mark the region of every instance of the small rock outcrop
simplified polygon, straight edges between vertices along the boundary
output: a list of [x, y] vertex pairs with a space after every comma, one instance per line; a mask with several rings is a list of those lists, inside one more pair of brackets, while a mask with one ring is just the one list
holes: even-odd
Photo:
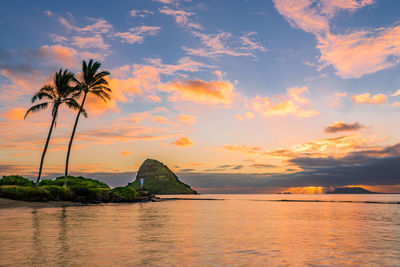
[[136, 178], [133, 182], [127, 185], [134, 188], [135, 190], [140, 191], [140, 179], [143, 178], [144, 180], [143, 185], [143, 189], [144, 189], [151, 194], [196, 194], [196, 191], [192, 189], [186, 184], [180, 181], [176, 175], [165, 165], [157, 160], [151, 159], [146, 159], [140, 167], [137, 174]]

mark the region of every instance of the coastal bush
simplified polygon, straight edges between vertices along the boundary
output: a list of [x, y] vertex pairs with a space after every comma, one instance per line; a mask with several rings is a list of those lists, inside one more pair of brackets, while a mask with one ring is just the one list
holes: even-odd
[[62, 186], [50, 185], [43, 185], [45, 186], [41, 186], [38, 188], [42, 188], [48, 191], [50, 195], [50, 196], [49, 200], [60, 201], [72, 201], [74, 200], [74, 196], [73, 191], [69, 188], [63, 188]]
[[73, 194], [73, 201], [83, 202], [84, 203], [91, 203], [108, 202], [109, 198], [109, 194], [108, 194], [110, 190], [109, 188], [93, 188], [85, 186], [79, 185], [74, 185], [69, 187]]
[[[110, 188], [108, 185], [103, 182], [96, 180], [80, 176], [76, 177], [72, 176], [68, 176], [67, 179], [67, 186], [71, 187], [78, 186], [88, 188]], [[60, 176], [62, 177], [58, 177], [54, 180], [42, 180], [39, 184], [39, 186], [46, 185], [50, 185], [63, 186], [64, 182], [64, 176]]]
[[2, 185], [4, 186], [0, 186], [0, 197], [3, 197], [12, 199], [16, 200], [33, 201], [46, 201], [50, 199], [51, 199], [51, 195], [49, 191], [44, 188], [38, 188], [31, 186], [8, 185], [7, 185]]
[[33, 186], [34, 184], [32, 181], [22, 176], [18, 175], [12, 175], [8, 176], [3, 176], [2, 180], [1, 178], [0, 181], [0, 186], [5, 185], [10, 185], [29, 186]]
[[137, 191], [131, 187], [127, 187], [129, 186], [125, 187], [117, 187], [113, 189], [110, 191], [111, 197], [112, 202], [127, 202], [134, 201], [138, 199], [139, 195]]

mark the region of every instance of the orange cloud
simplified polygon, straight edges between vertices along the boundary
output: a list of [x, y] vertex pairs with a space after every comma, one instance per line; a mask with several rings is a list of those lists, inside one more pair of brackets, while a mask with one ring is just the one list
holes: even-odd
[[247, 112], [243, 115], [248, 119], [250, 119], [254, 118], [254, 114], [251, 112]]
[[370, 93], [363, 93], [365, 94], [353, 95], [352, 97], [352, 101], [357, 104], [384, 104], [387, 100], [387, 96], [383, 94], [377, 94], [371, 97]]
[[43, 57], [47, 59], [61, 63], [67, 67], [79, 67], [80, 63], [79, 60], [78, 53], [75, 49], [59, 45], [55, 45], [49, 46], [45, 45], [41, 47], [40, 47], [38, 51], [39, 54]]
[[122, 154], [120, 155], [124, 156], [128, 156], [132, 154], [130, 151], [124, 151], [120, 153]]
[[[152, 93], [157, 87], [160, 81], [159, 74], [155, 68], [150, 66], [141, 66], [132, 71], [133, 78], [131, 77], [124, 79], [113, 78], [109, 79], [109, 87], [112, 89], [111, 100], [106, 103], [101, 99], [96, 97], [88, 97], [87, 102], [87, 106], [85, 105], [90, 113], [100, 114], [108, 110], [119, 112], [117, 102], [126, 102], [131, 101], [132, 98], [137, 95], [144, 95], [145, 98], [153, 102], [158, 102], [162, 100], [158, 96], [150, 95], [145, 95], [145, 93]], [[117, 75], [130, 70], [130, 66], [118, 69], [115, 71]]]
[[168, 124], [171, 122], [168, 120], [169, 119], [165, 117], [160, 115], [155, 115], [157, 116], [154, 116], [153, 120], [158, 123], [161, 124]]
[[161, 102], [161, 98], [155, 95], [146, 95], [146, 99], [151, 102]]
[[245, 120], [244, 119], [241, 115], [237, 114], [234, 116], [236, 120], [241, 121], [241, 122]]
[[280, 95], [281, 101], [275, 104], [274, 105], [269, 97], [262, 98], [264, 97], [257, 96], [251, 100], [251, 103], [254, 111], [259, 113], [263, 116], [267, 117], [278, 116], [285, 116], [290, 114], [299, 117], [311, 117], [315, 116], [320, 113], [315, 110], [306, 110], [301, 107], [301, 105], [309, 104], [309, 100], [300, 95], [309, 90], [305, 87], [297, 88], [299, 87], [292, 87], [287, 90], [287, 95], [289, 99], [286, 99], [284, 95]]
[[15, 121], [16, 120], [24, 120], [24, 115], [25, 117], [26, 110], [20, 107], [16, 107], [18, 108], [14, 108], [6, 112], [1, 114], [4, 117], [9, 120]]
[[175, 81], [169, 82], [164, 86], [159, 89], [172, 93], [172, 95], [169, 99], [172, 101], [184, 100], [196, 102], [206, 104], [230, 104], [233, 102], [234, 90], [234, 86], [230, 82], [224, 81], [212, 81], [208, 82], [200, 80], [185, 80], [183, 81]]
[[187, 137], [183, 137], [171, 143], [173, 144], [173, 145], [186, 147], [187, 146], [193, 146], [194, 144], [190, 138]]
[[374, 148], [371, 145], [374, 141], [362, 138], [356, 135], [348, 135], [332, 138], [327, 138], [312, 140], [308, 142], [294, 145], [289, 148], [281, 148], [268, 151], [263, 151], [258, 147], [233, 145], [226, 145], [222, 147], [226, 150], [238, 152], [246, 154], [254, 154], [260, 156], [275, 158], [281, 158], [310, 157], [328, 157], [330, 156], [335, 157], [342, 156], [348, 153], [356, 151], [362, 151], [363, 149], [370, 150]]
[[261, 148], [252, 146], [248, 146], [232, 145], [224, 145], [223, 148], [230, 151], [234, 151], [239, 152], [246, 153], [250, 154], [259, 153], [261, 152]]
[[180, 121], [181, 123], [190, 124], [195, 124], [197, 121], [196, 117], [195, 117], [191, 115], [181, 114], [180, 116], [179, 114], [178, 121]]

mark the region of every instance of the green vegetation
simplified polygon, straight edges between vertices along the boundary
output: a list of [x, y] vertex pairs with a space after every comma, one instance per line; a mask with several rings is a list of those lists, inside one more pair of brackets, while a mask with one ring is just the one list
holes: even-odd
[[131, 187], [117, 187], [111, 190], [113, 201], [111, 202], [130, 202], [135, 200], [139, 198], [139, 195], [137, 191]]
[[140, 167], [136, 178], [133, 182], [127, 185], [137, 190], [141, 189], [140, 188], [140, 178], [144, 179], [143, 189], [147, 190], [149, 193], [156, 194], [196, 194], [196, 191], [192, 189], [187, 185], [181, 182], [178, 178], [167, 166], [160, 162], [156, 160], [150, 159], [146, 159]]
[[10, 198], [15, 200], [36, 201], [70, 201], [86, 203], [129, 202], [133, 202], [141, 200], [137, 191], [130, 187], [119, 187], [112, 189], [105, 183], [92, 179], [79, 176], [80, 177], [68, 176], [67, 178], [68, 186], [63, 188], [64, 177], [59, 177], [53, 180], [43, 180], [39, 183], [38, 187], [34, 186], [34, 183], [28, 179], [21, 176], [13, 175], [11, 176], [4, 176], [0, 181], [0, 197]]
[[[67, 176], [67, 181], [69, 186], [72, 187], [78, 186], [82, 187], [93, 188], [110, 188], [108, 185], [103, 182], [96, 180], [80, 176], [76, 177], [72, 176]], [[52, 185], [63, 186], [64, 180], [64, 176], [60, 176], [62, 177], [58, 177], [54, 180], [42, 180], [39, 184], [39, 186], [46, 185]]]
[[0, 186], [6, 185], [10, 185], [29, 186], [33, 186], [34, 184], [32, 181], [24, 177], [17, 175], [12, 175], [8, 176], [3, 176], [2, 180], [1, 178], [0, 181]]
[[50, 192], [44, 188], [37, 187], [33, 186], [29, 186], [9, 185], [2, 185], [4, 186], [0, 186], [0, 197], [3, 197], [12, 199], [16, 200], [33, 201], [45, 201], [49, 199], [50, 197]]
[[65, 104], [70, 108], [77, 109], [81, 110], [79, 105], [75, 99], [77, 96], [76, 91], [76, 87], [73, 87], [71, 83], [73, 82], [74, 78], [74, 74], [65, 69], [63, 73], [62, 68], [54, 75], [54, 85], [47, 85], [43, 87], [32, 97], [31, 102], [33, 103], [44, 98], [50, 100], [35, 105], [28, 109], [25, 115], [25, 119], [30, 113], [34, 113], [47, 108], [51, 103], [52, 107], [52, 120], [51, 124], [46, 141], [42, 154], [36, 185], [39, 183], [41, 176], [43, 165], [44, 159], [49, 143], [52, 132], [54, 127], [55, 127], [58, 114], [58, 109], [60, 105]]
[[81, 79], [74, 79], [77, 83], [76, 89], [78, 90], [77, 96], [80, 96], [83, 92], [83, 99], [78, 113], [76, 117], [68, 147], [66, 160], [65, 171], [65, 175], [64, 188], [67, 183], [68, 170], [70, 153], [75, 133], [79, 119], [80, 115], [83, 111], [83, 109], [87, 95], [90, 94], [98, 97], [102, 99], [106, 102], [111, 98], [110, 96], [111, 90], [108, 86], [108, 82], [105, 78], [111, 73], [104, 71], [97, 73], [100, 67], [101, 67], [101, 63], [95, 62], [91, 59], [89, 62], [83, 61], [82, 68], [82, 75]]

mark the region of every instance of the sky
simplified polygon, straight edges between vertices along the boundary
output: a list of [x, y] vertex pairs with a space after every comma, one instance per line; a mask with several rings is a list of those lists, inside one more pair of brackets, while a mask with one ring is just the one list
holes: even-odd
[[[23, 118], [33, 95], [43, 86], [51, 83], [55, 72], [62, 68], [79, 74], [83, 60], [93, 59], [102, 63], [101, 70], [110, 71], [109, 84], [113, 91], [111, 100], [106, 103], [94, 96], [89, 96], [85, 105], [89, 117], [80, 119], [70, 159], [70, 173], [103, 180], [113, 186], [125, 185], [133, 180], [140, 165], [148, 157], [164, 163], [183, 180], [201, 193], [321, 193], [336, 187], [357, 186], [380, 192], [400, 192], [400, 63], [400, 2], [396, 0], [230, 0], [208, 1], [183, 0], [89, 1], [18, 1], [4, 0], [0, 17], [0, 122], [0, 175], [21, 174], [33, 179], [37, 174], [40, 158], [51, 121], [51, 110], [45, 110]], [[43, 170], [45, 178], [63, 175], [67, 147], [76, 112], [62, 107], [50, 143]]]

